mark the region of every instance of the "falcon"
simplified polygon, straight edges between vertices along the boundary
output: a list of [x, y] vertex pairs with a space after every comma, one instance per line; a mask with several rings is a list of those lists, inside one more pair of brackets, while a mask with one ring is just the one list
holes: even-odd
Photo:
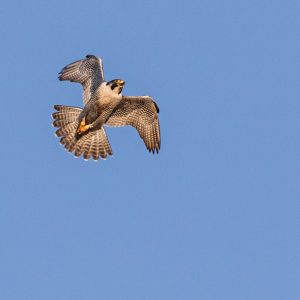
[[158, 153], [161, 145], [160, 128], [158, 116], [159, 110], [158, 106], [150, 96], [125, 96], [121, 94], [126, 81], [119, 79], [114, 79], [106, 82], [104, 78], [103, 66], [101, 58], [91, 55], [87, 55], [84, 59], [76, 61], [64, 67], [59, 74], [59, 80], [64, 81], [68, 81], [80, 83], [83, 88], [83, 108], [70, 106], [58, 105], [53, 106], [56, 111], [52, 114], [54, 120], [52, 125], [58, 128], [56, 131], [56, 136], [60, 137], [60, 142], [69, 152], [73, 152], [76, 158], [82, 156], [86, 160], [91, 158], [97, 161], [100, 158], [105, 159], [113, 154], [105, 129], [106, 126], [115, 127], [125, 126], [129, 125], [134, 127], [138, 132], [149, 152]]

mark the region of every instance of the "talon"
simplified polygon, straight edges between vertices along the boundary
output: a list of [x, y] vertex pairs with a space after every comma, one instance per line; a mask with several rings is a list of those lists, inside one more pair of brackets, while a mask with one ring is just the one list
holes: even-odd
[[86, 125], [84, 120], [82, 121], [81, 121], [77, 130], [77, 134], [79, 134], [79, 135], [83, 133], [88, 130], [91, 126], [89, 125], [90, 124]]

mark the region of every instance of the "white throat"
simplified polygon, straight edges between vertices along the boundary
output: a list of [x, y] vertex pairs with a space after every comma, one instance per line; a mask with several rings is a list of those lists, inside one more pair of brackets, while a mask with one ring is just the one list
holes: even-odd
[[107, 85], [107, 82], [102, 82], [100, 86], [97, 94], [101, 103], [108, 103], [114, 101], [123, 99], [122, 98], [122, 93], [118, 94], [118, 90], [116, 87], [113, 91], [111, 88], [111, 86]]

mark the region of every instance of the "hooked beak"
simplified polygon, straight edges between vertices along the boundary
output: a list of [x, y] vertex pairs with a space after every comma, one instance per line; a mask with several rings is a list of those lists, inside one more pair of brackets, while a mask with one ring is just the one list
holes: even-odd
[[117, 84], [121, 87], [123, 87], [125, 85], [125, 81], [121, 80], [118, 80]]

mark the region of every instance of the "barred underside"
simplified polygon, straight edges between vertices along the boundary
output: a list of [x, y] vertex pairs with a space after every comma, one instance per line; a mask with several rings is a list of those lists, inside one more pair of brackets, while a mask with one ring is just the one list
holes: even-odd
[[112, 150], [106, 135], [104, 128], [92, 131], [88, 131], [79, 137], [76, 134], [77, 129], [79, 124], [78, 119], [80, 114], [82, 110], [81, 108], [65, 106], [55, 105], [54, 107], [57, 111], [52, 114], [53, 120], [53, 126], [58, 128], [55, 134], [59, 137], [61, 137], [60, 142], [69, 152], [73, 152], [76, 157], [84, 156], [82, 157], [87, 160], [92, 157], [94, 160], [98, 160], [100, 157], [104, 159], [109, 155], [112, 155]]
[[107, 119], [106, 125], [115, 127], [122, 126], [130, 125], [136, 128], [140, 136], [143, 140], [148, 151], [154, 153], [158, 153], [160, 149], [161, 143], [160, 127], [159, 122], [158, 115], [159, 109], [157, 105], [150, 96], [123, 96], [122, 100], [116, 108], [108, 120]]
[[82, 84], [83, 90], [83, 100], [84, 104], [87, 104], [93, 94], [100, 85], [104, 80], [104, 77], [102, 61], [100, 58], [93, 55], [87, 55], [85, 59], [79, 60], [69, 64], [63, 68], [59, 74], [59, 80], [68, 80], [72, 82], [77, 82]]

